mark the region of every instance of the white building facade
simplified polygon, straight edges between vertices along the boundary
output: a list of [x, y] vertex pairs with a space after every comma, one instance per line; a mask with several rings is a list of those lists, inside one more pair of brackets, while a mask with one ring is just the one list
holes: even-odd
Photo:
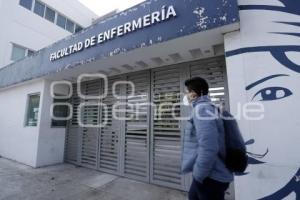
[[[195, 1], [163, 0], [165, 1], [146, 1], [134, 7], [105, 19], [74, 35], [65, 38], [38, 52], [33, 56], [7, 66], [0, 71], [0, 155], [36, 167], [66, 162], [134, 179], [184, 190], [188, 188], [191, 182], [191, 176], [181, 176], [180, 171], [182, 137], [184, 133], [185, 119], [179, 117], [188, 117], [189, 108], [182, 104], [184, 93], [184, 80], [196, 76], [200, 76], [208, 80], [211, 89], [210, 96], [216, 104], [224, 104], [237, 118], [246, 143], [249, 156], [249, 165], [245, 174], [235, 177], [235, 199], [251, 200], [256, 199], [298, 199], [300, 194], [299, 181], [300, 167], [298, 126], [300, 122], [297, 88], [300, 82], [300, 39], [300, 4], [293, 0], [283, 0]], [[52, 119], [52, 111], [57, 118], [65, 114], [67, 121]], [[113, 108], [122, 108], [116, 115]]]
[[[9, 0], [11, 1], [0, 0], [0, 15], [1, 17], [0, 24], [3, 28], [0, 35], [0, 68], [7, 67], [8, 65], [28, 57], [32, 57], [39, 50], [81, 30], [91, 25], [93, 20], [99, 17], [77, 1], [69, 0], [65, 1], [49, 0]], [[8, 120], [3, 122], [3, 127], [0, 132], [1, 136], [1, 155], [8, 158], [24, 163], [31, 166], [39, 166], [37, 159], [38, 130], [35, 128], [29, 128], [25, 130], [23, 123], [19, 123], [25, 115], [20, 107], [20, 112], [16, 115], [12, 113], [4, 117]], [[4, 98], [0, 98], [6, 102], [0, 102], [3, 115], [5, 111], [10, 113], [8, 104], [22, 105], [28, 103], [25, 96], [29, 93], [36, 91], [43, 91], [44, 86], [43, 82], [30, 83], [28, 87], [21, 87], [19, 91], [5, 97], [12, 99], [9, 103]], [[65, 131], [56, 130], [57, 135], [63, 135]], [[62, 149], [54, 150], [57, 155], [61, 154]], [[17, 146], [19, 147], [12, 151], [11, 146]], [[62, 154], [61, 159], [53, 162], [62, 162]], [[58, 142], [63, 143], [63, 141]]]
[[0, 0], [0, 18], [1, 16], [0, 24], [3, 28], [1, 32], [0, 43], [1, 50], [0, 51], [0, 68], [26, 56], [30, 56], [35, 52], [53, 43], [85, 28], [92, 24], [92, 20], [97, 18], [97, 15], [81, 4], [80, 2], [71, 0], [64, 1], [52, 0], [43, 0], [39, 1], [31, 0], [12, 0], [10, 1]]

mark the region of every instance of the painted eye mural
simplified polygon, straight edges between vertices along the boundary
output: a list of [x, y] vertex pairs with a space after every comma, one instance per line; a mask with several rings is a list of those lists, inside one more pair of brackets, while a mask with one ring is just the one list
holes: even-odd
[[[282, 87], [268, 87], [263, 89], [262, 89], [255, 94], [252, 99], [252, 101], [270, 101], [282, 99], [292, 95], [293, 94], [289, 89]], [[246, 87], [246, 90], [249, 90], [260, 84], [269, 80], [272, 79], [279, 77], [290, 76], [286, 74], [275, 74], [277, 75], [272, 75], [259, 80], [253, 83]]]
[[[286, 67], [296, 72], [300, 73], [300, 65], [295, 63], [288, 58], [287, 53], [290, 52], [300, 52], [300, 45], [276, 45], [274, 46], [263, 46], [249, 47], [237, 49], [232, 51], [226, 52], [226, 57], [228, 57], [245, 53], [258, 52], [270, 52], [273, 57], [281, 64]], [[275, 11], [292, 14], [299, 15], [300, 17], [300, 1], [296, 0], [279, 0], [284, 6], [257, 5], [239, 5], [240, 10], [266, 10]], [[293, 36], [300, 37], [300, 32], [272, 32], [269, 34], [277, 34]], [[290, 22], [278, 21], [273, 23], [285, 24], [296, 27], [300, 27], [300, 22]]]
[[278, 100], [292, 95], [292, 93], [289, 89], [281, 87], [267, 87], [269, 88], [265, 88], [257, 92], [254, 96], [252, 100], [261, 101], [267, 101]]
[[242, 48], [235, 50], [227, 52], [226, 53], [226, 57], [229, 57], [246, 53], [261, 52], [269, 52], [273, 57], [275, 59], [281, 64], [286, 67], [298, 73], [300, 73], [300, 65], [297, 64], [290, 60], [286, 54], [289, 52], [299, 52], [300, 54], [300, 46], [287, 45], [285, 46], [264, 46], [250, 47]]
[[[256, 53], [260, 52], [269, 53], [280, 65], [297, 73], [300, 73], [300, 64], [295, 62], [289, 58], [287, 54], [291, 52], [300, 53], [300, 44], [296, 42], [291, 45], [285, 45], [283, 39], [282, 44], [266, 45], [262, 43], [262, 45], [250, 46], [236, 49], [226, 52], [226, 58], [245, 54]], [[300, 21], [295, 21], [295, 16], [300, 16], [300, 0], [279, 0], [277, 1], [284, 6], [272, 5], [240, 5], [239, 7], [241, 11], [249, 11], [254, 12], [257, 10], [274, 11], [284, 15], [291, 14], [291, 21], [287, 20], [283, 20], [273, 21], [274, 24], [286, 25], [290, 27], [286, 30], [298, 30], [296, 31], [284, 31], [268, 32], [270, 34], [289, 36], [295, 38], [300, 38], [300, 31], [298, 31], [300, 27]], [[259, 200], [281, 200], [293, 194], [295, 200], [300, 200], [300, 167], [295, 175], [286, 183], [281, 184], [280, 189], [271, 194], [269, 194]], [[294, 91], [292, 91], [288, 88], [276, 85], [268, 87], [260, 88], [251, 98], [252, 101], [257, 101], [266, 102], [279, 100], [279, 101], [292, 96]], [[267, 163], [263, 161], [265, 156], [269, 153], [269, 149], [266, 149], [265, 152], [257, 153], [247, 152], [249, 156], [249, 165], [262, 165]], [[286, 74], [275, 74], [261, 79], [247, 86], [244, 90], [248, 91], [264, 82], [276, 78], [290, 76]], [[256, 143], [254, 138], [246, 142], [246, 145], [250, 146]], [[248, 172], [239, 175], [248, 175], [252, 172]]]

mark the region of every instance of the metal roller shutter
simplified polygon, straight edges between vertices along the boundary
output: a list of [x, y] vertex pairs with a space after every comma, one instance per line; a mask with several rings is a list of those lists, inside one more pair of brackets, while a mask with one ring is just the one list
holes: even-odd
[[[102, 106], [100, 114], [102, 115], [101, 120], [102, 125], [107, 122], [106, 126], [100, 129], [99, 152], [99, 169], [102, 171], [111, 173], [115, 174], [119, 174], [120, 170], [120, 149], [121, 145], [120, 141], [121, 125], [120, 121], [113, 118], [112, 106], [119, 101], [113, 96], [112, 89], [114, 81], [121, 81], [120, 77], [113, 77], [108, 79], [107, 97], [102, 100], [102, 102], [107, 105], [107, 109]], [[117, 89], [116, 93], [120, 93], [119, 89]]]
[[[81, 149], [81, 164], [90, 168], [96, 168], [97, 166], [98, 139], [99, 133], [99, 127], [97, 127], [100, 122], [100, 117], [99, 115], [100, 111], [99, 100], [91, 99], [84, 100], [85, 105], [82, 107], [81, 112], [82, 110], [81, 117], [82, 117], [81, 122], [87, 126], [83, 128], [81, 142], [82, 140]], [[83, 83], [82, 88], [82, 92], [87, 96], [99, 96], [101, 92], [102, 82], [98, 79], [99, 80], [88, 81]]]
[[73, 109], [73, 114], [72, 119], [68, 122], [66, 135], [65, 146], [65, 161], [68, 162], [73, 163], [77, 163], [78, 161], [78, 152], [80, 137], [80, 128], [78, 124], [78, 107], [81, 101], [77, 94], [77, 88], [75, 83], [73, 86], [73, 95], [70, 100], [71, 105], [72, 103]]
[[[173, 104], [180, 103], [180, 88], [181, 81], [180, 76], [180, 69], [175, 67], [163, 67], [165, 68], [153, 70], [152, 77], [153, 82], [152, 89], [152, 100], [156, 107], [153, 113], [152, 122], [151, 154], [151, 182], [175, 188], [182, 188], [182, 176], [180, 175], [181, 157], [181, 138], [180, 121], [173, 119], [172, 112]], [[180, 116], [180, 106], [174, 106], [176, 116]]]
[[150, 100], [150, 70], [132, 74], [127, 76], [127, 81], [131, 81], [134, 85], [134, 91], [130, 85], [126, 84], [126, 104], [128, 105], [126, 108], [125, 134], [124, 155], [124, 175], [128, 177], [132, 177], [136, 179], [147, 181], [149, 180], [149, 119], [149, 115], [150, 108], [149, 104]]

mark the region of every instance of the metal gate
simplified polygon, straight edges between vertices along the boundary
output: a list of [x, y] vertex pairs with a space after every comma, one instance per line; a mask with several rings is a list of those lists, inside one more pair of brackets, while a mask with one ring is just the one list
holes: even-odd
[[[95, 99], [85, 99], [81, 102], [84, 102], [83, 106], [79, 106], [80, 110], [80, 123], [87, 125], [82, 128], [81, 134], [81, 143], [80, 162], [82, 166], [84, 166], [95, 169], [97, 168], [98, 143], [99, 135], [99, 128], [95, 127], [100, 123], [100, 111], [99, 100]], [[101, 87], [98, 87], [102, 84], [101, 80], [95, 80], [91, 81], [84, 82], [81, 86], [81, 90], [83, 95], [90, 96], [96, 96], [100, 95], [101, 91]]]
[[180, 105], [176, 106], [181, 100], [181, 87], [180, 89], [181, 82], [180, 78], [181, 74], [181, 69], [177, 66], [173, 66], [169, 67], [165, 67], [161, 69], [156, 69], [152, 71], [152, 101], [155, 105], [152, 110], [152, 114], [151, 121], [152, 119], [151, 156], [151, 182], [154, 183], [176, 188], [181, 188], [182, 184], [182, 177], [180, 174], [181, 150], [181, 138], [180, 121], [175, 119], [173, 115], [180, 116], [181, 112]]
[[[182, 133], [184, 126], [184, 121], [176, 117], [186, 116], [189, 112], [187, 108], [181, 105], [184, 92], [184, 80], [196, 76], [200, 76], [208, 80], [210, 87], [210, 96], [215, 103], [219, 104], [227, 100], [225, 61], [224, 57], [214, 58], [137, 72], [108, 78], [108, 94], [103, 100], [91, 99], [80, 99], [76, 93], [76, 86], [74, 86], [74, 95], [71, 100], [75, 114], [68, 124], [66, 140], [65, 160], [78, 165], [143, 181], [179, 189], [187, 189], [191, 181], [189, 176], [180, 176]], [[85, 95], [94, 96], [101, 94], [104, 89], [101, 80], [85, 81], [81, 86], [82, 91]], [[82, 129], [77, 121], [79, 115], [81, 122], [90, 126]], [[106, 121], [107, 125], [101, 128], [92, 126]], [[117, 81], [131, 81], [134, 86], [127, 84]], [[117, 96], [113, 96], [112, 89], [116, 90]], [[121, 109], [114, 113], [113, 107]], [[113, 118], [114, 114], [122, 118]], [[84, 107], [78, 105], [85, 102]]]
[[127, 84], [125, 89], [126, 93], [126, 117], [124, 129], [124, 142], [123, 144], [124, 148], [123, 161], [124, 159], [123, 172], [123, 176], [131, 177], [136, 179], [145, 181], [149, 181], [149, 151], [150, 153], [149, 145], [149, 141], [150, 131], [149, 122], [150, 118], [148, 114], [150, 111], [150, 70], [140, 72], [131, 74], [126, 76], [126, 80], [133, 83], [133, 85], [129, 85]]
[[71, 163], [76, 164], [80, 164], [79, 159], [79, 150], [81, 149], [80, 144], [80, 134], [82, 130], [78, 123], [78, 108], [82, 100], [78, 97], [77, 92], [77, 85], [73, 85], [73, 95], [70, 100], [71, 105], [72, 103], [73, 108], [72, 112], [73, 114], [72, 118], [68, 123], [67, 131], [66, 135], [65, 144], [65, 150], [64, 152], [65, 156], [65, 161]]
[[[120, 174], [120, 170], [121, 156], [120, 154], [121, 150], [121, 125], [119, 120], [113, 118], [113, 105], [119, 102], [119, 99], [114, 98], [112, 90], [113, 83], [121, 80], [121, 77], [113, 77], [108, 80], [107, 96], [101, 101], [108, 107], [101, 107], [101, 111], [99, 114], [101, 117], [101, 124], [106, 124], [106, 126], [99, 129], [99, 142], [98, 149], [99, 147], [98, 165], [98, 169], [105, 172], [116, 174]], [[104, 91], [103, 85], [101, 85], [101, 90]], [[117, 89], [116, 92], [120, 92]]]

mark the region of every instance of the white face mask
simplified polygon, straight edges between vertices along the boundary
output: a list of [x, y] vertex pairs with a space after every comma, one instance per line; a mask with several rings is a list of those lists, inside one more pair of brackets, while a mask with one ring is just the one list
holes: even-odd
[[183, 98], [183, 104], [186, 106], [190, 106], [191, 104], [188, 99], [188, 97], [186, 94]]

